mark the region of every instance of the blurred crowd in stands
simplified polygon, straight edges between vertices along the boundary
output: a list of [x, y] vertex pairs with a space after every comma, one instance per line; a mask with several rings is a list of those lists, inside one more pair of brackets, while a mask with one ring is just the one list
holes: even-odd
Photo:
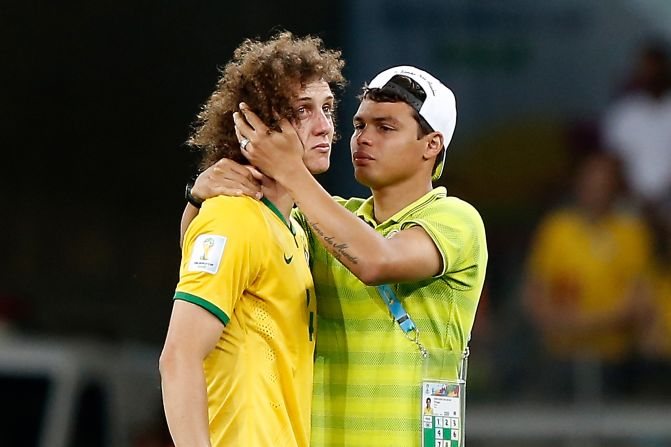
[[571, 186], [562, 201], [542, 216], [531, 236], [517, 291], [518, 326], [507, 332], [486, 334], [486, 352], [496, 359], [488, 375], [509, 392], [499, 397], [592, 402], [644, 398], [663, 401], [671, 395], [671, 74], [667, 49], [662, 42], [650, 42], [641, 48], [630, 74], [608, 108], [596, 121], [590, 146], [575, 152], [572, 178], [563, 183]]

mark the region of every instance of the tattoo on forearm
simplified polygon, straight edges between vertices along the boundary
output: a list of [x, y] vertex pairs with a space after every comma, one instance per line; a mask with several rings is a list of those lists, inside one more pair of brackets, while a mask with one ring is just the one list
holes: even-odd
[[311, 227], [316, 234], [323, 240], [324, 240], [329, 250], [334, 256], [337, 259], [342, 262], [341, 258], [344, 257], [352, 263], [354, 264], [358, 264], [358, 258], [354, 256], [346, 250], [350, 247], [345, 243], [339, 243], [335, 240], [333, 236], [326, 236], [322, 230], [318, 225], [318, 223], [310, 223]]

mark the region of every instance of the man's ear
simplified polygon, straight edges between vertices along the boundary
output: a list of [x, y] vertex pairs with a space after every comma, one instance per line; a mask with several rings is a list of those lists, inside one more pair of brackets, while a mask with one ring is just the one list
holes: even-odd
[[426, 139], [427, 143], [424, 155], [425, 159], [435, 158], [440, 152], [443, 148], [443, 143], [444, 139], [442, 134], [438, 132], [433, 132], [423, 137]]

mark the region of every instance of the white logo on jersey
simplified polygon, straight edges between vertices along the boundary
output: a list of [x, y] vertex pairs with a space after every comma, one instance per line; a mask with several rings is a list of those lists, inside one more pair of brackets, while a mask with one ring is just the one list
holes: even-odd
[[197, 237], [192, 247], [192, 252], [188, 267], [188, 271], [200, 271], [215, 274], [218, 270], [223, 254], [227, 239], [225, 236], [203, 234]]

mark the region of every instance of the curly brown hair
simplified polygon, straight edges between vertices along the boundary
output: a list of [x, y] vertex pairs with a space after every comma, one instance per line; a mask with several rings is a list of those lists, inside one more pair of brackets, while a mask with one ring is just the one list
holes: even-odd
[[340, 51], [324, 49], [321, 38], [309, 36], [298, 38], [285, 31], [265, 42], [247, 39], [235, 50], [232, 60], [223, 68], [215, 90], [198, 115], [187, 144], [202, 151], [201, 169], [205, 169], [220, 159], [225, 157], [243, 163], [249, 163], [240, 151], [232, 116], [234, 112], [239, 111], [239, 102], [245, 102], [271, 128], [279, 131], [278, 116], [293, 119], [296, 114], [291, 105], [299, 93], [297, 86], [303, 86], [314, 80], [325, 80], [332, 88], [345, 86], [345, 79], [341, 72], [344, 65]]

